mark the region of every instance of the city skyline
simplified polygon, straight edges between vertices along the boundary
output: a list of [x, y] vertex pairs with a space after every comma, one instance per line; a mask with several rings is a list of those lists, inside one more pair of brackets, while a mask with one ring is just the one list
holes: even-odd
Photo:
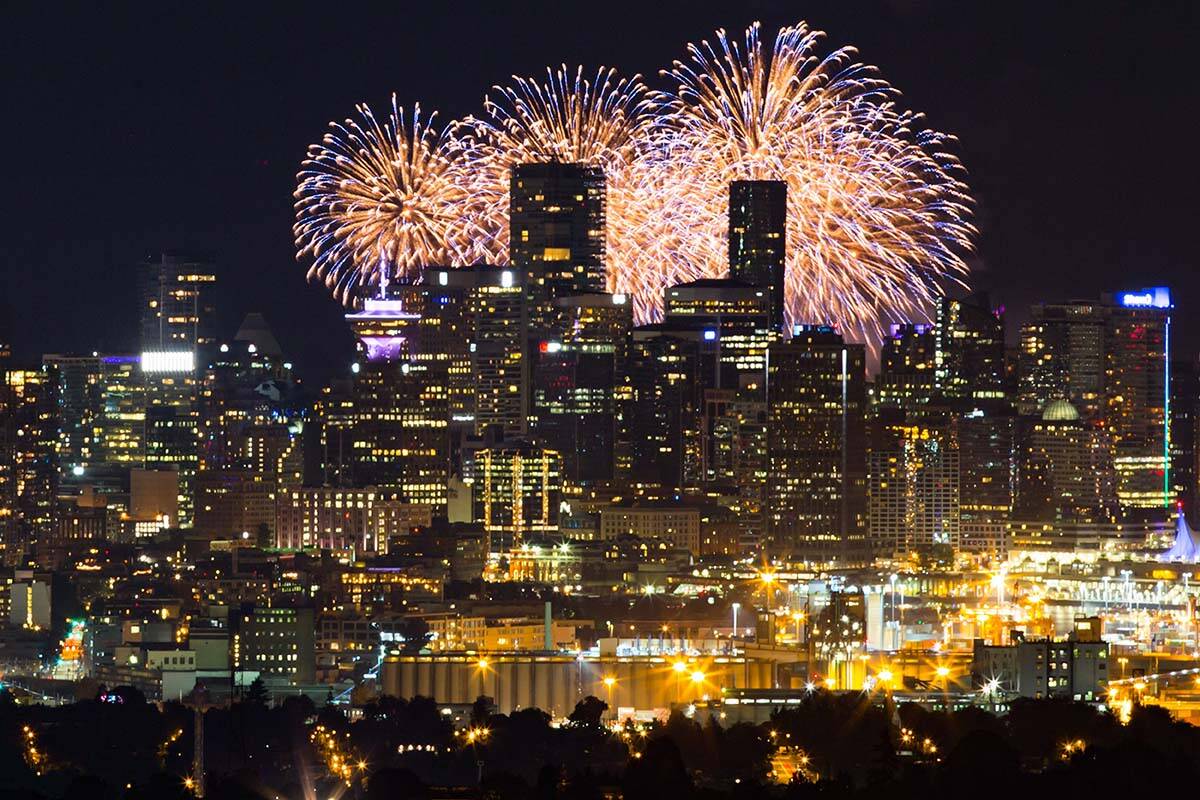
[[[17, 105], [37, 118], [61, 107], [57, 98], [97, 96], [105, 80], [115, 94], [97, 113], [101, 137], [121, 136], [105, 148], [116, 160], [81, 165], [77, 146], [53, 130], [39, 142], [10, 130], [25, 153], [48, 146], [75, 159], [42, 161], [45, 171], [23, 183], [36, 193], [68, 162], [82, 167], [80, 191], [57, 202], [90, 204], [73, 226], [55, 226], [20, 202], [7, 216], [23, 221], [8, 253], [13, 290], [37, 311], [55, 304], [52, 284], [38, 276], [70, 272], [89, 295], [115, 307], [126, 301], [112, 279], [153, 251], [177, 249], [215, 252], [224, 330], [233, 330], [244, 312], [264, 312], [305, 376], [318, 382], [343, 369], [352, 344], [334, 309], [305, 287], [292, 258], [284, 195], [312, 133], [362, 99], [379, 104], [395, 90], [404, 102], [442, 100], [442, 115], [463, 114], [478, 105], [481, 86], [504, 82], [509, 73], [536, 74], [547, 63], [608, 64], [645, 75], [653, 86], [664, 56], [724, 25], [732, 32], [760, 17], [767, 32], [796, 18], [767, 5], [744, 12], [690, 6], [685, 19], [668, 9], [637, 26], [628, 16], [598, 16], [585, 27], [566, 24], [573, 12], [531, 14], [527, 24], [558, 27], [544, 53], [469, 48], [477, 26], [456, 29], [469, 60], [399, 48], [396, 69], [367, 69], [362, 60], [341, 64], [329, 75], [314, 67], [299, 84], [284, 71], [297, 62], [298, 46], [275, 32], [251, 41], [230, 31], [217, 35], [243, 83], [229, 85], [232, 76], [199, 63], [165, 60], [155, 72], [139, 74], [132, 51], [114, 47], [103, 52], [73, 39], [84, 19], [62, 21], [60, 41], [76, 43], [70, 59], [52, 66], [31, 55], [19, 64], [20, 73], [46, 80], [45, 90], [22, 84]], [[1076, 120], [1103, 95], [1115, 94], [1152, 131], [1161, 115], [1191, 113], [1173, 106], [1176, 52], [1169, 44], [1190, 11], [1165, 5], [1135, 18], [1122, 11], [1079, 15], [1057, 8], [1038, 15], [1038, 28], [1026, 25], [1019, 10], [992, 13], [933, 4], [878, 4], [868, 15], [815, 6], [803, 15], [835, 43], [851, 43], [901, 91], [908, 106], [925, 112], [930, 126], [958, 135], [982, 230], [972, 283], [1015, 311], [1047, 298], [1070, 299], [1074, 272], [1086, 269], [1100, 290], [1171, 283], [1179, 299], [1188, 297], [1187, 273], [1171, 281], [1173, 266], [1186, 261], [1187, 246], [1170, 220], [1188, 205], [1173, 183], [1152, 182], [1154, 151], [1132, 155], [1126, 113], [1083, 131]], [[41, 351], [66, 352], [95, 349], [84, 339], [100, 330], [105, 351], [126, 350], [136, 334], [103, 324], [99, 307], [84, 306], [36, 343], [23, 329], [15, 332], [14, 351], [27, 361]], [[145, 18], [185, 52], [196, 46], [204, 23], [177, 11]], [[151, 92], [159, 85], [177, 88], [155, 95], [167, 113], [148, 118], [136, 107], [139, 85]], [[1019, 93], [1056, 102], [1038, 103], [1046, 120], [1004, 113]], [[162, 134], [169, 129], [197, 158], [172, 164]], [[1013, 46], [1000, 52], [971, 40], [1006, 31]], [[229, 113], [195, 119], [220, 96]], [[453, 24], [433, 12], [424, 12], [433, 31]], [[268, 19], [251, 14], [244, 30], [261, 32]], [[115, 43], [131, 35], [119, 18], [112, 22]], [[155, 186], [158, 182], [190, 186], [184, 196]], [[906, 31], [926, 47], [911, 47], [892, 31]], [[258, 92], [259, 81], [270, 79], [284, 91]], [[1181, 328], [1180, 344], [1194, 346], [1196, 333]], [[1121, 224], [1111, 215], [1121, 186]], [[492, 19], [499, 41], [509, 21]], [[1104, 61], [1107, 54], [1128, 54], [1128, 60]], [[621, 38], [604, 35], [620, 27], [628, 30]], [[1072, 236], [1039, 236], [1049, 229]]]
[[1200, 778], [1200, 363], [1189, 175], [1159, 131], [1191, 131], [1179, 70], [1184, 8], [1002, 7], [924, 0], [721, 9], [711, 2], [626, 8], [604, 5], [422, 7], [398, 13], [131, 6], [47, 18], [53, 44], [16, 44], [18, 121], [67, 98], [81, 125], [9, 126], [14, 235], [0, 254], [10, 290], [0, 299], [0, 796], [159, 800], [648, 799], [1072, 795], [1129, 797]]

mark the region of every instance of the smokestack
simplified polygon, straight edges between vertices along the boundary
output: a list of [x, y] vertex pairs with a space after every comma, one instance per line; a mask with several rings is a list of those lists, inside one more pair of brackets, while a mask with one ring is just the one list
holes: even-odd
[[544, 650], [549, 651], [553, 650], [552, 619], [552, 603], [548, 600], [544, 605]]

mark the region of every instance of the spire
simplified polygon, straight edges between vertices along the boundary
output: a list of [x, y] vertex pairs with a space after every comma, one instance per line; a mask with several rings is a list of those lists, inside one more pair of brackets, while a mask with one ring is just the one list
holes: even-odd
[[1194, 533], [1186, 521], [1184, 514], [1180, 511], [1177, 521], [1175, 541], [1170, 549], [1160, 556], [1159, 560], [1166, 562], [1179, 562], [1194, 563], [1200, 560], [1200, 548], [1197, 544]]

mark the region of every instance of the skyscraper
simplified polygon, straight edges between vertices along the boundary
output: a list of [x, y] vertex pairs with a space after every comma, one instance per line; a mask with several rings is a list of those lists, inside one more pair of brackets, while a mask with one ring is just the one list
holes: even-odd
[[602, 292], [606, 290], [605, 235], [605, 180], [602, 168], [570, 163], [548, 162], [521, 164], [514, 167], [510, 180], [510, 265], [522, 275], [529, 308], [530, 323], [536, 336], [540, 336], [553, 299], [583, 292]]
[[960, 464], [958, 443], [952, 429], [917, 425], [889, 425], [876, 422], [869, 459], [868, 506], [871, 549], [879, 556], [928, 554], [942, 547], [947, 554], [959, 546], [960, 498]]
[[1003, 309], [992, 309], [986, 293], [978, 293], [964, 299], [942, 298], [937, 302], [935, 328], [935, 384], [942, 396], [951, 401], [974, 400], [996, 400], [1005, 398], [1005, 331]]
[[1068, 399], [1084, 419], [1098, 419], [1105, 412], [1106, 370], [1106, 328], [1111, 309], [1103, 303], [1077, 301], [1067, 303], [1034, 305], [1029, 323], [1022, 326], [1020, 339], [1018, 408], [1023, 414], [1036, 415], [1049, 403], [1057, 399]]
[[1038, 522], [1111, 522], [1117, 509], [1109, 438], [1104, 428], [1082, 419], [1075, 408], [1068, 401], [1060, 399], [1048, 404], [1038, 419], [1028, 423], [1020, 438], [1017, 479], [1013, 516], [1016, 520]]
[[406, 310], [399, 299], [366, 299], [363, 310], [346, 316], [359, 338], [362, 360], [354, 377], [349, 412], [350, 443], [343, 453], [349, 459], [352, 482], [357, 488], [374, 487], [395, 492], [406, 502], [432, 506], [436, 515], [444, 515], [450, 466], [449, 419], [446, 364], [415, 359], [409, 336], [416, 328], [418, 317]]
[[43, 363], [52, 368], [58, 380], [57, 395], [59, 428], [57, 450], [57, 459], [61, 478], [65, 480], [76, 476], [93, 463], [96, 456], [94, 437], [94, 428], [100, 412], [101, 395], [100, 376], [100, 358], [96, 355], [77, 356], [50, 354], [43, 356]]
[[668, 287], [664, 293], [664, 328], [689, 331], [700, 335], [706, 350], [715, 356], [716, 364], [703, 370], [710, 378], [704, 388], [746, 390], [761, 394], [764, 386], [767, 347], [779, 338], [779, 328], [772, 325], [773, 301], [769, 287], [756, 286], [734, 279], [705, 279]]
[[99, 358], [99, 378], [101, 401], [99, 413], [94, 425], [93, 434], [98, 462], [140, 467], [145, 464], [146, 444], [146, 388], [138, 355], [104, 355]]
[[892, 326], [882, 345], [880, 369], [875, 385], [875, 402], [878, 407], [899, 409], [907, 413], [914, 412], [930, 403], [935, 393], [935, 335], [931, 326], [920, 324], [898, 324]]
[[702, 362], [715, 363], [715, 347], [710, 358], [703, 358], [701, 348], [703, 341], [701, 331], [672, 330], [661, 325], [640, 326], [633, 331], [629, 369], [629, 420], [626, 427], [630, 445], [630, 481], [648, 489], [659, 490], [667, 494], [699, 486], [702, 480], [701, 421], [704, 382], [701, 377]]
[[180, 527], [191, 527], [194, 503], [194, 481], [198, 463], [198, 389], [199, 367], [207, 361], [215, 341], [211, 291], [216, 279], [210, 261], [164, 252], [140, 265], [142, 348], [141, 367], [146, 389], [145, 462], [147, 469], [165, 469], [178, 471]]
[[960, 549], [1002, 557], [1006, 551], [1006, 529], [1011, 516], [1016, 476], [1016, 452], [1017, 418], [1009, 407], [995, 408], [985, 406], [962, 415], [955, 420], [960, 456]]
[[428, 268], [418, 284], [396, 288], [406, 308], [417, 321], [409, 328], [411, 357], [416, 361], [441, 364], [447, 375], [448, 406], [454, 428], [479, 436], [487, 427], [498, 425], [509, 438], [526, 432], [530, 376], [527, 329], [528, 317], [522, 272], [514, 269], [480, 265], [462, 268]]
[[729, 205], [729, 268], [731, 278], [769, 291], [771, 324], [776, 332], [784, 328], [786, 251], [787, 188], [783, 181], [735, 181], [730, 184]]
[[846, 344], [841, 335], [826, 326], [800, 326], [791, 340], [771, 345], [768, 357], [767, 398], [768, 410], [767, 540], [773, 550], [791, 553], [794, 557], [813, 562], [843, 561], [863, 557], [866, 509], [866, 454], [864, 420], [865, 390], [865, 350], [862, 344]]
[[533, 383], [530, 416], [530, 435], [539, 443], [562, 454], [564, 483], [578, 486], [613, 480], [617, 456], [620, 426], [624, 418], [624, 385], [632, 319], [631, 306], [624, 295], [596, 294], [566, 296], [554, 300], [547, 333], [551, 337], [540, 342], [534, 350]]
[[191, 354], [191, 362], [194, 366], [203, 359], [197, 354], [214, 344], [214, 311], [211, 294], [216, 278], [210, 260], [171, 253], [162, 253], [139, 265], [139, 290], [141, 301], [141, 339], [143, 352]]
[[33, 544], [41, 537], [49, 534], [53, 528], [58, 476], [56, 461], [57, 431], [57, 377], [51, 368], [44, 366], [36, 369], [8, 369], [0, 373], [3, 379], [0, 389], [0, 534], [4, 535], [0, 556], [7, 565], [17, 564], [31, 552]]
[[1113, 440], [1120, 506], [1124, 513], [1142, 514], [1160, 512], [1173, 503], [1170, 473], [1169, 410], [1170, 321], [1171, 297], [1166, 287], [1118, 293], [1108, 318], [1106, 356], [1106, 400], [1105, 419]]

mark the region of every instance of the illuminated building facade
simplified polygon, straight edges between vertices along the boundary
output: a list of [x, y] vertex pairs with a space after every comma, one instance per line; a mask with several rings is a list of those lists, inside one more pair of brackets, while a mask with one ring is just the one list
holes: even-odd
[[407, 502], [432, 506], [440, 517], [445, 513], [450, 460], [447, 399], [445, 375], [428, 364], [406, 361], [383, 361], [365, 363], [354, 379], [349, 445], [346, 452], [354, 487], [374, 486], [386, 491], [394, 491]]
[[701, 512], [699, 508], [667, 502], [638, 501], [627, 505], [615, 505], [602, 509], [600, 513], [600, 539], [605, 540], [626, 536], [665, 541], [676, 547], [685, 548], [694, 554], [700, 554], [701, 526]]
[[59, 430], [57, 448], [57, 456], [60, 479], [65, 481], [78, 476], [92, 464], [97, 456], [94, 438], [96, 421], [100, 414], [101, 396], [101, 381], [100, 358], [96, 355], [77, 356], [54, 354], [43, 356], [43, 364], [52, 369], [58, 380], [57, 397]]
[[1076, 409], [1066, 400], [1057, 400], [1047, 405], [1038, 421], [1032, 422], [1022, 434], [1018, 458], [1017, 488], [1013, 516], [1020, 521], [1111, 522], [1116, 516], [1116, 494], [1109, 436], [1105, 429], [1081, 419]]
[[845, 343], [840, 334], [825, 326], [798, 326], [792, 339], [770, 346], [767, 380], [768, 394], [767, 545], [774, 551], [789, 552], [796, 558], [814, 562], [855, 559], [863, 556], [866, 529], [865, 352], [863, 345]]
[[215, 340], [213, 329], [215, 315], [211, 296], [216, 279], [212, 264], [206, 260], [165, 253], [139, 266], [141, 309], [141, 368], [146, 390], [145, 465], [152, 469], [173, 469], [179, 472], [180, 527], [191, 527], [194, 507], [194, 485], [199, 450], [198, 367], [211, 355]]
[[411, 535], [415, 527], [428, 527], [432, 522], [432, 506], [404, 502], [395, 494], [373, 488], [346, 489], [329, 487], [304, 487], [281, 491], [277, 500], [274, 526], [276, 547], [289, 550], [328, 549], [343, 551], [352, 550], [387, 554], [390, 539]]
[[1005, 329], [1003, 309], [993, 309], [986, 294], [979, 293], [964, 299], [941, 298], [937, 303], [935, 326], [935, 385], [943, 397], [952, 400], [991, 400], [1004, 399], [1006, 395], [1005, 342]]
[[769, 324], [774, 331], [781, 331], [784, 326], [787, 190], [785, 181], [732, 181], [729, 190], [729, 232], [728, 239], [730, 275], [735, 279], [766, 291], [769, 299]]
[[410, 312], [419, 319], [409, 329], [411, 358], [420, 363], [427, 363], [446, 375], [447, 402], [452, 430], [463, 435], [480, 435], [487, 427], [499, 425], [507, 436], [521, 435], [526, 429], [530, 375], [527, 332], [528, 316], [522, 271], [511, 269], [479, 265], [461, 268], [428, 267], [417, 284], [394, 288]]
[[868, 506], [871, 549], [879, 556], [930, 554], [940, 549], [947, 554], [958, 548], [960, 537], [960, 458], [958, 442], [952, 431], [919, 425], [892, 426], [878, 425], [869, 459]]
[[240, 536], [247, 532], [254, 543], [269, 546], [274, 544], [273, 533], [276, 515], [276, 483], [254, 470], [226, 468], [217, 470], [203, 470], [198, 474], [196, 486], [197, 496], [194, 528], [198, 531], [222, 539]]
[[57, 397], [58, 380], [53, 369], [44, 366], [36, 369], [6, 369], [0, 373], [4, 381], [0, 388], [0, 528], [3, 561], [7, 566], [21, 563], [39, 537], [51, 535], [54, 529], [55, 499], [59, 478], [56, 460], [58, 442]]
[[530, 436], [538, 443], [563, 455], [563, 480], [573, 485], [587, 485], [614, 479], [627, 401], [625, 374], [632, 315], [626, 296], [595, 293], [556, 298], [547, 320], [547, 339], [538, 342], [532, 353], [533, 385], [529, 418]]
[[255, 671], [263, 675], [284, 677], [294, 685], [307, 685], [315, 682], [315, 626], [314, 613], [311, 608], [275, 608], [256, 606], [249, 606], [230, 613], [236, 622], [233, 638], [234, 669]]
[[1171, 300], [1168, 290], [1160, 288], [1120, 293], [1114, 299], [1114, 306], [1108, 318], [1106, 362], [1107, 384], [1105, 418], [1113, 442], [1118, 498], [1123, 514], [1145, 515], [1168, 508], [1174, 502], [1170, 474], [1169, 410], [1170, 320]]
[[778, 329], [772, 325], [772, 298], [770, 289], [735, 280], [706, 279], [669, 287], [664, 294], [664, 328], [688, 330], [697, 334], [718, 361], [704, 387], [741, 390], [760, 397], [764, 384], [767, 348], [779, 338]]
[[660, 325], [650, 325], [633, 329], [629, 370], [629, 406], [630, 482], [667, 493], [697, 486], [701, 483], [702, 462], [701, 449], [702, 379], [701, 332], [675, 331]]
[[933, 327], [928, 324], [893, 324], [882, 344], [880, 370], [875, 383], [875, 405], [881, 408], [897, 408], [909, 414], [929, 404], [935, 394], [936, 341]]
[[506, 553], [530, 537], [558, 533], [562, 493], [562, 458], [558, 452], [521, 440], [498, 443], [476, 454], [476, 518], [483, 523], [487, 553]]
[[523, 275], [533, 337], [543, 336], [553, 300], [567, 295], [606, 291], [605, 246], [605, 180], [603, 168], [570, 163], [549, 162], [520, 164], [513, 168], [510, 180], [510, 265]]
[[1016, 442], [1018, 419], [1009, 409], [978, 409], [961, 416], [955, 421], [960, 455], [959, 489], [960, 493], [960, 550], [1002, 556], [1006, 551], [1006, 528], [1011, 515], [1016, 477]]
[[146, 389], [137, 355], [106, 355], [99, 358], [101, 404], [93, 434], [98, 462], [142, 466], [145, 460]]
[[1060, 304], [1041, 304], [1033, 306], [1031, 320], [1022, 326], [1020, 335], [1018, 408], [1023, 414], [1038, 415], [1048, 403], [1064, 397], [1077, 409], [1082, 418], [1090, 420], [1104, 417], [1106, 401], [1106, 331], [1110, 308], [1102, 303], [1072, 302]]
[[449, 412], [446, 362], [416, 359], [413, 335], [418, 317], [405, 309], [400, 299], [367, 298], [363, 311], [346, 315], [358, 338], [363, 361], [356, 365], [348, 412], [349, 442], [338, 443], [342, 456], [348, 460], [351, 486], [376, 488], [395, 492], [407, 502], [435, 507], [437, 515], [445, 515], [450, 467]]
[[760, 543], [764, 532], [763, 514], [767, 473], [767, 405], [763, 394], [739, 392], [725, 389], [707, 389], [704, 394], [701, 434], [702, 475], [705, 489], [720, 492], [733, 490], [724, 503], [733, 512], [742, 530], [740, 538], [752, 546]]

